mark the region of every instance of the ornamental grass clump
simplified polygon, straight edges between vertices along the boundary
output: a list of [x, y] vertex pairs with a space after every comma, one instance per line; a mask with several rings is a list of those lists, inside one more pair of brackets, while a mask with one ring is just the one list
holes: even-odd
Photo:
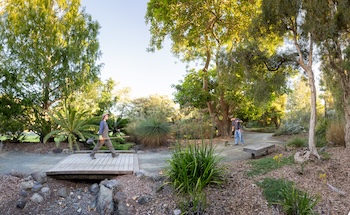
[[151, 117], [153, 118], [149, 118], [145, 119], [138, 124], [135, 129], [136, 135], [145, 147], [153, 148], [155, 147], [159, 147], [165, 144], [171, 132], [171, 128], [169, 123], [155, 117]]
[[170, 184], [174, 187], [176, 191], [186, 199], [184, 203], [180, 203], [184, 208], [182, 209], [192, 213], [202, 214], [198, 212], [204, 210], [206, 203], [206, 198], [204, 192], [202, 192], [205, 187], [210, 184], [220, 185], [224, 180], [224, 168], [219, 165], [221, 158], [215, 155], [213, 146], [210, 144], [202, 144], [201, 145], [191, 144], [185, 147], [177, 146], [171, 158], [167, 162], [170, 164], [166, 172]]
[[175, 149], [175, 151], [171, 158], [167, 161], [170, 165], [169, 169], [166, 172], [170, 182], [178, 192], [183, 193], [190, 193], [194, 191], [200, 191], [209, 184], [221, 184], [223, 181], [223, 177], [224, 169], [219, 166], [219, 161], [222, 159], [214, 155], [214, 147], [210, 144], [203, 144], [199, 145], [191, 144], [183, 148], [178, 145]]

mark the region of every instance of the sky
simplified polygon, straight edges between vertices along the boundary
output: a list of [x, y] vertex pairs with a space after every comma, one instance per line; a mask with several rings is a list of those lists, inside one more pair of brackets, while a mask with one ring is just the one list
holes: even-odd
[[183, 63], [170, 52], [170, 41], [167, 41], [163, 49], [152, 53], [146, 51], [150, 39], [149, 26], [146, 25], [144, 17], [146, 12], [148, 0], [82, 0], [82, 6], [85, 7], [86, 12], [92, 16], [93, 20], [98, 21], [101, 27], [99, 36], [100, 48], [102, 55], [100, 62], [104, 64], [101, 70], [101, 77], [103, 81], [111, 77], [117, 84], [118, 89], [128, 87], [132, 90], [130, 94], [132, 98], [147, 97], [150, 95], [165, 95], [172, 99], [175, 89], [170, 86], [179, 83], [179, 80], [183, 80], [186, 73], [186, 64]]

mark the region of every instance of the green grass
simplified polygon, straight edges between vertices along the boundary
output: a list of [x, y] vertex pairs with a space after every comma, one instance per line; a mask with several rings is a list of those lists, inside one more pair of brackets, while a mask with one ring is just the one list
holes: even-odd
[[299, 137], [295, 137], [293, 138], [287, 142], [287, 146], [293, 146], [298, 148], [307, 146], [307, 140], [304, 138]]
[[284, 198], [281, 192], [283, 189], [288, 188], [286, 189], [291, 189], [293, 185], [293, 182], [282, 179], [276, 179], [268, 178], [264, 178], [263, 181], [257, 183], [258, 186], [262, 188], [263, 188], [263, 194], [266, 199], [271, 206], [271, 204], [275, 204], [278, 202], [283, 201]]
[[290, 165], [294, 164], [294, 160], [293, 156], [288, 156], [290, 157], [282, 157], [280, 162], [278, 162], [271, 157], [267, 157], [256, 160], [254, 160], [247, 162], [252, 166], [247, 175], [251, 177], [257, 175], [262, 175], [267, 173], [271, 171], [279, 168], [285, 165]]

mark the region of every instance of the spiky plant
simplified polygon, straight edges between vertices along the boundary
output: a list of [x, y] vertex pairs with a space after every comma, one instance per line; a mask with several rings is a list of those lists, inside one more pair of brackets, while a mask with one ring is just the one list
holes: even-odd
[[77, 150], [81, 150], [80, 149], [77, 143], [77, 139], [80, 139], [84, 141], [88, 138], [94, 136], [91, 131], [99, 129], [96, 123], [96, 117], [90, 117], [86, 111], [79, 111], [70, 106], [68, 106], [59, 111], [55, 114], [49, 113], [49, 115], [57, 126], [57, 130], [53, 130], [44, 137], [44, 142], [45, 144], [50, 137], [58, 135], [63, 136], [67, 138], [70, 150], [73, 150], [73, 144]]
[[137, 125], [135, 130], [137, 136], [145, 147], [158, 147], [164, 144], [168, 138], [170, 134], [171, 130], [171, 128], [168, 122], [165, 122], [160, 119], [156, 117], [152, 117], [143, 120]]

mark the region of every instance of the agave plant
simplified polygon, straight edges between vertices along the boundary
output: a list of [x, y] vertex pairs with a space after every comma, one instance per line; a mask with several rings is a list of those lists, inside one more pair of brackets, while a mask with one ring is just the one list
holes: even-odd
[[54, 130], [47, 134], [44, 138], [44, 143], [46, 143], [49, 138], [53, 136], [58, 135], [63, 136], [67, 138], [70, 150], [73, 150], [74, 145], [76, 150], [80, 150], [77, 141], [79, 139], [86, 141], [87, 138], [95, 136], [90, 132], [98, 129], [98, 125], [96, 125], [96, 117], [89, 117], [87, 111], [79, 111], [75, 109], [70, 106], [66, 106], [60, 111], [55, 114], [49, 113], [49, 114], [52, 119], [57, 125], [58, 129]]

